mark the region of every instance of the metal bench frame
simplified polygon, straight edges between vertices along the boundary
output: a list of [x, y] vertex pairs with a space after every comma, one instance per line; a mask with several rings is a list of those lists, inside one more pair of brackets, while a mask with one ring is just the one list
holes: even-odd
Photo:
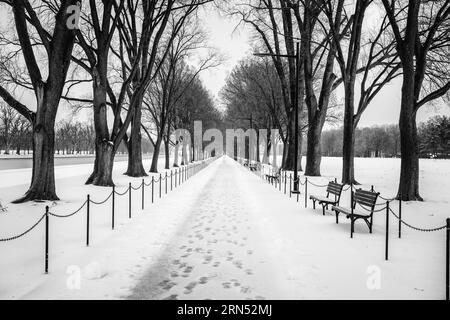
[[280, 182], [280, 180], [282, 168], [280, 167], [276, 172], [276, 173], [271, 175], [267, 174], [265, 176], [268, 181], [270, 182], [268, 183], [273, 183], [274, 179], [275, 180], [279, 182]]
[[[325, 210], [328, 210], [328, 206], [331, 205], [335, 206], [339, 206], [341, 196], [344, 185], [333, 181], [330, 181], [327, 187], [327, 193], [326, 198], [314, 195], [311, 195], [309, 199], [313, 201], [313, 209], [317, 208], [316, 207], [316, 202], [317, 202], [322, 205], [322, 206], [323, 215], [325, 215]], [[335, 196], [334, 200], [330, 198], [329, 199], [330, 195], [334, 195]]]
[[[333, 206], [332, 209], [336, 214], [336, 223], [339, 223], [338, 219], [339, 213], [345, 214], [347, 218], [351, 220], [351, 237], [353, 237], [354, 229], [354, 225], [356, 221], [360, 219], [364, 220], [368, 227], [371, 234], [373, 230], [373, 215], [375, 208], [376, 203], [379, 193], [359, 189], [352, 193], [352, 208], [345, 208], [337, 206]], [[366, 212], [362, 213], [361, 211], [355, 212], [356, 204], [358, 204], [364, 208]]]

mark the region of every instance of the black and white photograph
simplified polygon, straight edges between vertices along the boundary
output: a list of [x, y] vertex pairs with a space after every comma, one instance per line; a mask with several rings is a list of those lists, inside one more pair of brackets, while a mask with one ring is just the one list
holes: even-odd
[[[415, 300], [450, 300], [450, 0], [0, 0], [0, 300], [142, 301], [167, 304], [162, 319], [242, 319], [267, 319], [281, 314], [276, 302]], [[296, 312], [292, 303], [284, 306]]]

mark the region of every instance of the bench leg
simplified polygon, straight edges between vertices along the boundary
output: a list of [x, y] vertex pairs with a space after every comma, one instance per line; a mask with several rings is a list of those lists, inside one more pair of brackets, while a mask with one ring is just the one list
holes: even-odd
[[313, 201], [313, 209], [315, 210], [316, 209], [315, 204], [316, 204], [315, 200], [311, 200]]
[[335, 210], [336, 218], [336, 224], [339, 224], [339, 219], [338, 216], [339, 218], [339, 213], [336, 211]]
[[368, 218], [367, 221], [366, 221], [369, 228], [369, 231], [372, 235], [372, 220], [371, 222]]
[[325, 216], [325, 207], [327, 206], [323, 205], [322, 204], [323, 210], [323, 216]]

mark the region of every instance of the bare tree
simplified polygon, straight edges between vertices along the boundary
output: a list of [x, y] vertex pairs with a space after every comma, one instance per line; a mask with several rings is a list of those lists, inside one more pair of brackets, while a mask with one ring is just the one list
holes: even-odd
[[[17, 203], [32, 200], [58, 200], [55, 188], [54, 165], [54, 135], [55, 119], [62, 93], [65, 83], [75, 39], [75, 33], [74, 28], [69, 28], [75, 10], [79, 10], [78, 1], [74, 0], [66, 0], [61, 2], [54, 17], [53, 25], [54, 27], [50, 37], [42, 26], [42, 13], [29, 1], [23, 0], [4, 1], [12, 7], [13, 11], [16, 31], [21, 47], [28, 73], [36, 99], [36, 111], [34, 112], [11, 95], [4, 87], [0, 85], [0, 97], [33, 124], [33, 169], [31, 185], [25, 196], [15, 201]], [[32, 46], [39, 45], [43, 55], [47, 58], [45, 62], [48, 67], [48, 77], [44, 81], [41, 71], [35, 51]], [[28, 28], [33, 26], [39, 38], [39, 43], [33, 43]]]
[[150, 172], [157, 172], [159, 155], [161, 144], [164, 140], [166, 155], [166, 168], [169, 163], [169, 148], [171, 132], [174, 127], [177, 106], [180, 107], [179, 103], [184, 94], [191, 89], [192, 84], [201, 72], [213, 67], [220, 63], [216, 54], [212, 51], [208, 51], [207, 55], [199, 61], [195, 67], [187, 65], [186, 61], [192, 54], [200, 49], [205, 49], [206, 36], [195, 20], [189, 18], [179, 30], [170, 45], [166, 60], [160, 62], [160, 67], [156, 76], [153, 82], [150, 86], [145, 100], [146, 110], [155, 130], [154, 139], [149, 133], [148, 128], [146, 131], [150, 140], [153, 144], [154, 150]]
[[[293, 170], [294, 166], [295, 152], [295, 126], [294, 115], [296, 95], [298, 95], [299, 106], [298, 111], [300, 115], [303, 109], [304, 93], [304, 78], [300, 76], [297, 93], [297, 71], [300, 75], [303, 74], [304, 64], [300, 63], [297, 70], [294, 59], [291, 58], [287, 59], [283, 56], [295, 57], [295, 42], [298, 38], [294, 29], [293, 22], [293, 17], [287, 0], [279, 0], [276, 5], [270, 0], [254, 1], [250, 0], [235, 7], [228, 9], [228, 11], [231, 15], [239, 17], [242, 22], [250, 25], [254, 29], [258, 39], [262, 44], [261, 49], [268, 52], [274, 65], [281, 84], [282, 91], [283, 103], [287, 117], [287, 148], [284, 149], [283, 162], [283, 168], [289, 170]], [[300, 61], [303, 61], [303, 57], [304, 51], [300, 51]], [[299, 144], [303, 140], [299, 137]], [[301, 151], [301, 145], [298, 150]]]
[[[366, 12], [373, 0], [357, 0], [354, 6], [352, 15], [348, 17], [344, 11], [333, 18], [331, 3], [327, 4], [324, 9], [328, 18], [332, 36], [336, 42], [336, 58], [340, 68], [345, 97], [344, 110], [343, 159], [342, 182], [347, 184], [356, 183], [354, 172], [355, 130], [363, 113], [377, 94], [381, 91], [384, 86], [398, 76], [400, 67], [394, 48], [394, 43], [389, 36], [385, 36], [389, 27], [388, 18], [384, 18], [376, 31], [374, 40], [365, 40], [366, 34], [363, 27]], [[349, 21], [348, 30], [344, 30], [344, 36], [336, 27], [336, 21], [342, 19]], [[356, 82], [361, 74], [360, 96], [359, 103], [355, 109], [355, 102]], [[364, 59], [362, 59], [362, 52], [365, 47], [369, 47]], [[345, 2], [340, 0], [342, 6]]]
[[450, 51], [450, 0], [425, 1], [411, 0], [407, 1], [397, 0], [382, 0], [385, 9], [396, 41], [396, 49], [402, 64], [403, 80], [400, 118], [399, 122], [401, 147], [401, 172], [398, 193], [397, 197], [406, 201], [423, 200], [419, 192], [419, 156], [416, 117], [417, 111], [426, 104], [445, 95], [450, 89], [450, 62], [448, 58]]
[[[134, 77], [127, 93], [131, 102], [130, 107], [133, 111], [129, 144], [129, 157], [127, 175], [137, 177], [146, 175], [142, 162], [141, 130], [142, 126], [142, 107], [145, 93], [148, 87], [155, 77], [167, 57], [172, 43], [184, 25], [199, 7], [212, 0], [195, 0], [181, 1], [169, 0], [160, 2], [156, 1], [146, 1], [136, 0], [129, 2], [125, 9], [125, 14], [119, 25], [121, 44], [124, 49], [120, 54], [120, 58], [123, 64], [123, 68], [130, 68], [138, 56], [136, 49], [139, 45], [144, 48], [138, 70]], [[140, 14], [144, 19], [144, 23], [140, 23]], [[139, 38], [140, 33], [146, 37]], [[150, 19], [146, 24], [145, 19]]]

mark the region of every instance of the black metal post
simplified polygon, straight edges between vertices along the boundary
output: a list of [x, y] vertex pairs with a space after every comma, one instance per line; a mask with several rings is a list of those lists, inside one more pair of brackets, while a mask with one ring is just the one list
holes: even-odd
[[308, 186], [308, 179], [306, 176], [305, 183], [305, 208], [307, 208], [307, 202]]
[[130, 182], [129, 184], [129, 219], [133, 218], [132, 217], [131, 211], [132, 191], [132, 187]]
[[166, 170], [165, 177], [165, 194], [167, 194], [167, 189], [168, 191], [167, 186], [168, 175]]
[[155, 184], [155, 178], [156, 177], [152, 176], [152, 203], [154, 202]]
[[446, 269], [446, 300], [448, 301], [450, 298], [450, 277], [449, 273], [450, 265], [450, 257], [449, 259], [450, 251], [450, 218], [447, 218], [446, 221]]
[[145, 186], [144, 179], [142, 179], [142, 183], [141, 188], [142, 188], [141, 192], [142, 190], [141, 196], [142, 194], [141, 198], [142, 202], [142, 210], [144, 210], [145, 204], [145, 194], [144, 189], [145, 191]]
[[351, 205], [350, 203], [351, 209], [351, 238], [353, 238], [354, 224], [353, 215], [354, 211], [353, 194], [354, 196], [353, 191], [352, 183], [351, 181], [350, 187], [351, 195], [350, 199]]
[[50, 207], [46, 206], [46, 211], [45, 216], [46, 214], [45, 221], [45, 273], [48, 274], [49, 258], [49, 208]]
[[285, 171], [284, 178], [284, 194], [286, 194], [287, 181], [286, 180], [287, 174]]
[[89, 240], [90, 222], [90, 195], [87, 195], [87, 221], [86, 238], [86, 246], [89, 246]]
[[401, 238], [401, 234], [402, 220], [402, 198], [400, 195], [399, 202], [399, 227], [398, 225], [399, 238]]
[[299, 80], [300, 74], [299, 76], [300, 70], [299, 72], [300, 64], [300, 59], [299, 44], [297, 41], [296, 48], [295, 62], [296, 64], [296, 83], [295, 90], [294, 113], [294, 124], [295, 128], [294, 133], [295, 137], [294, 138], [294, 146], [295, 146], [294, 150], [295, 154], [294, 159], [294, 191], [298, 194], [299, 190], [298, 167], [298, 147], [299, 139], [298, 134], [299, 136], [298, 127], [299, 123], [298, 117], [299, 101], [298, 97], [299, 93]]
[[115, 190], [115, 186], [113, 186], [112, 203], [112, 230], [114, 230], [115, 226], [115, 192], [116, 194]]
[[389, 201], [387, 201], [386, 204], [386, 232], [385, 249], [385, 259], [387, 262], [388, 258], [389, 250], [388, 252], [389, 246]]
[[160, 174], [159, 183], [159, 198], [161, 198], [161, 190], [162, 186], [161, 188], [162, 182], [162, 174]]
[[290, 199], [292, 196], [292, 175], [290, 172]]

